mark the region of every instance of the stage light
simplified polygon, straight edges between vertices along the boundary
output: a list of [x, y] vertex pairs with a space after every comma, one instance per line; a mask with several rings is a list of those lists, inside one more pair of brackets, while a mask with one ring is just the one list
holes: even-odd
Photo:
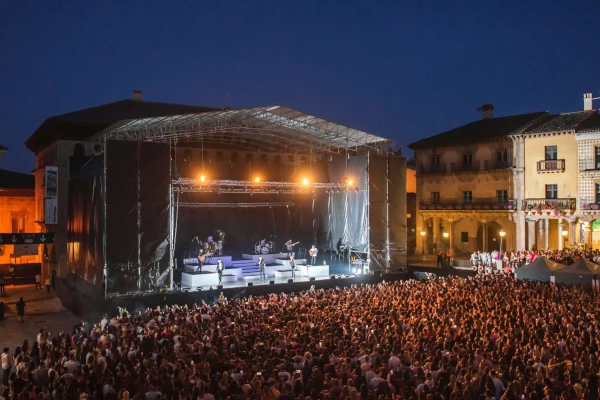
[[352, 269], [352, 273], [356, 274], [357, 272], [357, 268], [353, 267]]
[[205, 182], [206, 178], [205, 175], [201, 175], [200, 178], [200, 182]]
[[254, 180], [255, 183], [260, 183], [261, 179], [260, 177], [255, 177]]
[[348, 187], [352, 187], [355, 183], [353, 179], [354, 178], [347, 177], [345, 178], [344, 179], [344, 184]]
[[308, 185], [309, 183], [309, 182], [308, 178], [303, 178], [302, 180], [302, 184], [304, 185]]

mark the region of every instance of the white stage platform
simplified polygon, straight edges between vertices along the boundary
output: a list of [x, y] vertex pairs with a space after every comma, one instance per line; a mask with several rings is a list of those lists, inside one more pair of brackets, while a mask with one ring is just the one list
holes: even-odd
[[[219, 285], [218, 275], [219, 274], [215, 273], [191, 274], [183, 272], [182, 275], [182, 280], [181, 282], [182, 288], [189, 288], [194, 289], [200, 286], [207, 288], [211, 286], [215, 287], [215, 286]], [[222, 283], [229, 283], [238, 281], [238, 276], [231, 274], [223, 274], [222, 279]]]
[[258, 258], [262, 256], [266, 263], [268, 264], [275, 263], [277, 259], [284, 258], [289, 259], [289, 257], [287, 253], [274, 253], [272, 254], [258, 254], [260, 255], [252, 254], [242, 254], [242, 258], [246, 260], [252, 260], [256, 262], [257, 263], [258, 262]]
[[[287, 259], [277, 259], [276, 258], [275, 263], [283, 266], [287, 268], [291, 268], [291, 261], [288, 257]], [[305, 259], [295, 259], [295, 264], [296, 266], [305, 265], [307, 264], [307, 260]]]
[[[298, 265], [295, 272], [296, 277], [322, 277], [329, 276], [329, 265], [318, 265], [316, 266]], [[290, 268], [280, 266], [279, 268], [274, 268], [273, 275], [277, 278], [292, 277], [292, 273]]]
[[[242, 268], [226, 268], [223, 274], [235, 275], [240, 277], [244, 274]], [[217, 264], [204, 264], [202, 267], [202, 274], [207, 272], [212, 273], [217, 273]], [[184, 272], [190, 274], [195, 273], [198, 267], [197, 265], [184, 265]]]
[[[232, 256], [222, 255], [224, 256], [212, 256], [211, 260], [210, 261], [211, 264], [216, 264], [218, 259], [221, 259], [226, 267], [229, 266], [233, 265], [232, 262]], [[187, 258], [183, 260], [184, 267], [186, 265], [198, 265], [198, 259], [196, 258]], [[204, 262], [209, 262], [207, 257], [207, 260]]]

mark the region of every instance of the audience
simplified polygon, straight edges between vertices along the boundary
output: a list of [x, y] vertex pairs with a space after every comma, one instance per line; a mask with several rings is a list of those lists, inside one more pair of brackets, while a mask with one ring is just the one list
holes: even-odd
[[42, 330], [32, 344], [27, 341], [2, 360], [13, 360], [4, 397], [11, 399], [156, 399], [321, 400], [514, 400], [597, 399], [599, 395], [598, 378], [600, 333], [598, 301], [592, 292], [579, 287], [558, 286], [537, 282], [516, 281], [500, 274], [485, 274], [469, 278], [450, 277], [420, 281], [414, 280], [276, 295], [265, 298], [240, 298], [211, 304], [165, 307], [122, 313], [92, 326], [76, 325], [68, 335], [61, 331], [54, 337]]

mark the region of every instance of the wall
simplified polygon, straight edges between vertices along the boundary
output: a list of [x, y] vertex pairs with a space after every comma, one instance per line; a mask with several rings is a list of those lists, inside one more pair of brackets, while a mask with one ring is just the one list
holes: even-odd
[[[531, 137], [525, 136], [525, 199], [546, 198], [545, 187], [546, 184], [558, 184], [558, 198], [577, 198], [578, 189], [577, 187], [578, 165], [577, 146], [574, 134], [561, 134]], [[557, 148], [558, 159], [565, 159], [565, 172], [537, 173], [537, 162], [545, 159], [545, 146], [550, 146], [555, 144]]]
[[417, 169], [407, 168], [406, 171], [406, 192], [409, 193], [416, 193], [417, 191], [417, 179], [416, 177]]
[[596, 147], [600, 145], [600, 132], [595, 132], [591, 133], [577, 134], [577, 149], [579, 165], [579, 170], [588, 172], [579, 173], [578, 188], [578, 199], [577, 208], [581, 209], [583, 205], [596, 202], [595, 193], [595, 183], [600, 183], [600, 171], [595, 170], [595, 165]]
[[[13, 232], [12, 223], [12, 218], [21, 218], [24, 225], [24, 233], [33, 233], [40, 232], [40, 228], [35, 222], [35, 199], [33, 190], [13, 189], [6, 189], [0, 192], [0, 232], [7, 233]], [[14, 251], [14, 245], [0, 245], [0, 264], [6, 264], [12, 262], [10, 256]], [[41, 258], [42, 246], [38, 246], [38, 256], [24, 256], [16, 259], [16, 263], [35, 263], [40, 262]]]

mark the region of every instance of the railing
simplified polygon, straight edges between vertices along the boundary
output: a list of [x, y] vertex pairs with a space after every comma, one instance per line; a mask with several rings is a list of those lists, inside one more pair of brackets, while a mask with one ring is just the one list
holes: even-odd
[[500, 201], [496, 198], [477, 198], [467, 201], [461, 198], [457, 199], [441, 199], [438, 201], [422, 201], [418, 204], [421, 210], [445, 210], [449, 211], [456, 210], [504, 210], [511, 211], [516, 209], [516, 200], [510, 199], [504, 201]]
[[438, 165], [421, 165], [420, 168], [420, 173], [423, 174], [435, 174], [446, 173], [446, 164], [442, 164]]
[[469, 164], [465, 164], [461, 162], [459, 163], [451, 163], [451, 172], [467, 172], [476, 171], [480, 170], [480, 162], [478, 161], [473, 161]]
[[492, 168], [497, 169], [501, 169], [512, 168], [513, 166], [513, 162], [511, 161], [497, 161], [492, 164]]
[[537, 162], [537, 172], [565, 172], [565, 159], [558, 159], [556, 160], [545, 160]]
[[523, 200], [522, 205], [522, 210], [530, 212], [533, 211], [546, 211], [548, 210], [556, 212], [571, 211], [576, 209], [576, 199], [572, 198], [542, 199], [544, 198], [535, 198]]

